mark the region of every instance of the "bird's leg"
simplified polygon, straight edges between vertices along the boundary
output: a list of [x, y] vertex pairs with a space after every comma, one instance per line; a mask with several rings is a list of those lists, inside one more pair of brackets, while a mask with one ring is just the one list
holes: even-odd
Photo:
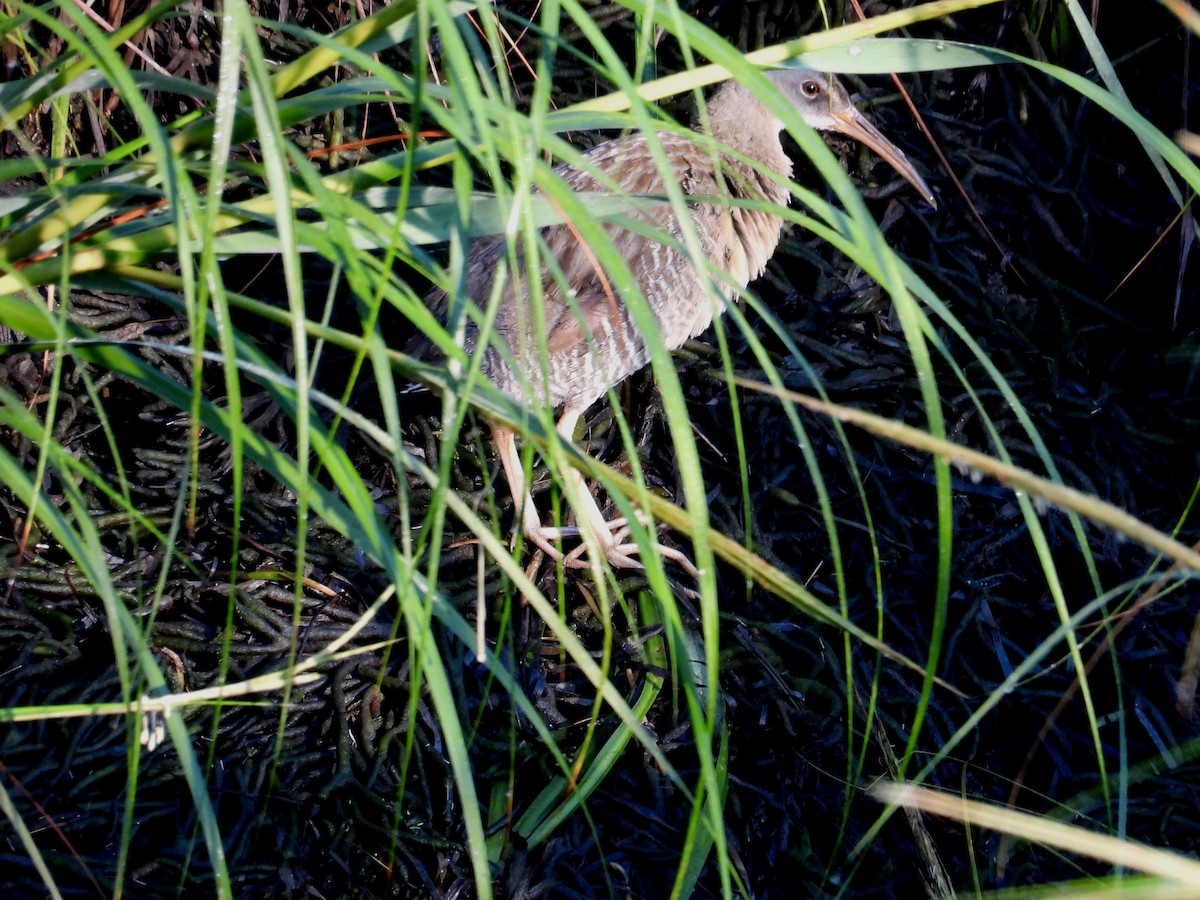
[[[568, 465], [565, 477], [570, 479], [576, 496], [576, 516], [579, 528], [543, 526], [526, 484], [513, 430], [505, 425], [490, 423], [491, 433], [515, 502], [519, 505], [520, 528], [525, 538], [552, 558], [571, 568], [586, 568], [589, 564], [581, 558], [586, 551], [586, 543], [564, 555], [551, 541], [580, 536], [585, 529], [593, 536], [611, 565], [616, 568], [641, 569], [645, 567], [636, 556], [640, 549], [636, 542], [621, 542], [629, 533], [629, 524], [624, 517], [606, 520], [593, 494], [588, 488], [582, 473]], [[567, 407], [555, 427], [564, 440], [570, 442], [582, 410]], [[656, 543], [657, 552], [663, 557], [674, 561], [693, 577], [698, 579], [697, 569], [681, 551]]]
[[[580, 523], [580, 527], [544, 527], [538, 522], [539, 532], [544, 539], [549, 540], [576, 537], [581, 535], [585, 526], [596, 535], [602, 546], [613, 543], [611, 532], [613, 528], [604, 518], [597, 505], [594, 497], [587, 488], [582, 476], [575, 468], [567, 466], [566, 477], [570, 478], [580, 500], [580, 508], [576, 508], [576, 518]], [[556, 424], [556, 430], [564, 442], [572, 442], [575, 429], [583, 410], [567, 406]], [[568, 555], [570, 559], [577, 560], [581, 552], [577, 550]]]
[[[636, 541], [622, 541], [629, 535], [631, 528], [626, 518], [605, 519], [591, 493], [586, 491], [581, 473], [572, 469], [572, 474], [578, 479], [579, 487], [584, 492], [581, 497], [585, 510], [577, 510], [577, 516], [583, 511], [588, 523], [588, 527], [596, 538], [610, 564], [617, 568], [645, 569], [644, 565], [637, 557], [642, 548]], [[699, 571], [688, 557], [680, 550], [656, 542], [652, 546], [659, 556], [674, 562], [694, 579], [699, 581]], [[564, 556], [563, 563], [570, 566], [586, 552], [586, 544], [582, 544]], [[641, 524], [646, 525], [643, 515], [639, 514], [637, 518]]]
[[[502, 464], [514, 502], [518, 507], [521, 531], [528, 540], [555, 560], [564, 560], [564, 555], [551, 542], [552, 538], [560, 536], [557, 529], [546, 529], [542, 524], [531, 495], [525, 484], [524, 470], [516, 446], [515, 435], [512, 428], [491, 421], [490, 426], [492, 437]], [[581, 568], [587, 565], [577, 559], [565, 563], [572, 567]]]
[[[578, 533], [585, 529], [594, 537], [610, 564], [615, 568], [644, 569], [644, 565], [635, 555], [641, 550], [637, 542], [621, 542], [631, 530], [628, 521], [623, 517], [608, 520], [604, 516], [593, 493], [588, 489], [581, 471], [569, 466], [565, 476], [570, 479], [577, 495], [576, 517], [580, 529], [543, 529], [544, 534], [560, 537]], [[556, 426], [556, 430], [565, 441], [572, 441], [578, 420], [583, 411], [567, 405]], [[698, 581], [699, 574], [694, 565], [682, 552], [656, 543], [655, 548], [662, 557], [673, 560]], [[585, 543], [565, 556], [562, 561], [568, 565], [577, 561], [586, 551]]]

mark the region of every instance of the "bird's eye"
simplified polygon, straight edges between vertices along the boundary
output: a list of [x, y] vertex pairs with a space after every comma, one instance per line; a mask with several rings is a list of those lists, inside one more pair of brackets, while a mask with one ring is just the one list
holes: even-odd
[[821, 89], [819, 84], [813, 80], [809, 80], [802, 83], [801, 89], [803, 94], [808, 97], [814, 97], [818, 95]]

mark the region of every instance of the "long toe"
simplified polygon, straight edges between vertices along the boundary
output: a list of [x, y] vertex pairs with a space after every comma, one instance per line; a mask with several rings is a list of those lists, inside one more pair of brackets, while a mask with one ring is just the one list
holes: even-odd
[[[598, 535], [603, 554], [613, 568], [645, 570], [645, 566], [641, 559], [642, 546], [635, 542], [623, 540], [628, 534], [629, 528], [621, 519], [619, 525], [614, 519], [614, 532]], [[699, 571], [687, 556], [680, 550], [655, 542], [652, 546], [653, 551], [659, 556], [676, 564], [693, 579], [699, 581]], [[587, 544], [581, 544], [563, 557], [564, 564], [573, 567], [586, 566], [585, 558], [587, 551]]]
[[[694, 580], [699, 581], [699, 571], [687, 556], [679, 550], [657, 542], [652, 546], [657, 555], [676, 564], [688, 574]], [[632, 554], [640, 552], [640, 546], [636, 543], [625, 543], [616, 545], [607, 554], [609, 560], [615, 567], [619, 565], [614, 559], [614, 555], [620, 558], [631, 560], [636, 563], [637, 568], [644, 568], [644, 564], [637, 560], [633, 560]]]
[[[612, 543], [605, 548], [607, 558], [614, 567], [623, 568], [645, 568], [644, 564], [634, 556], [640, 554], [641, 548], [639, 544], [628, 540], [632, 527], [626, 518], [622, 517], [607, 521]], [[652, 546], [655, 553], [663, 558], [674, 562], [694, 579], [699, 580], [699, 571], [682, 551], [664, 545], [656, 540]], [[648, 520], [644, 513], [638, 510], [637, 519], [642, 526], [646, 526]], [[622, 563], [617, 560], [627, 561]]]
[[580, 558], [580, 552], [582, 545], [569, 553], [564, 553], [554, 546], [553, 541], [558, 541], [568, 538], [578, 538], [581, 529], [575, 528], [548, 528], [540, 525], [535, 528], [526, 528], [522, 529], [528, 541], [549, 557], [564, 565], [569, 569], [588, 569], [588, 561]]

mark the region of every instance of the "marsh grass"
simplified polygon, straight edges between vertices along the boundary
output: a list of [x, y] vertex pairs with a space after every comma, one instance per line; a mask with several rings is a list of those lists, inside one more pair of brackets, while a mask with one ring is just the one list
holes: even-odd
[[[749, 801], [730, 780], [736, 704], [773, 683], [787, 731], [796, 741], [826, 707], [843, 782], [820, 854], [799, 864], [824, 891], [872, 881], [860, 868], [906, 794], [864, 814], [862, 789], [879, 776], [952, 789], [946, 766], [983, 720], [1054, 668], [1076, 672], [1082, 734], [1097, 830], [1124, 839], [1134, 771], [1156, 761], [1109, 753], [1087, 656], [1155, 580], [1157, 597], [1187, 589], [1197, 551], [1088, 492], [1072, 490], [1037, 421], [985, 348], [890, 244], [831, 150], [771, 93], [756, 65], [796, 60], [867, 73], [1012, 63], [1037, 69], [1095, 102], [1136, 134], [1162, 172], [1200, 190], [1196, 167], [1120, 95], [1055, 66], [947, 41], [850, 41], [985, 3], [939, 2], [745, 54], [674, 6], [629, 4], [621, 51], [582, 4], [539, 3], [534, 20], [468, 3], [394, 3], [332, 34], [257, 21], [240, 1], [203, 27], [215, 40], [210, 84], [127, 66], [123, 42], [183, 11], [164, 3], [108, 34], [74, 5], [14, 5], [2, 34], [22, 51], [27, 75], [0, 88], [0, 129], [28, 155], [0, 161], [0, 320], [19, 340], [5, 347], [11, 381], [0, 384], [0, 470], [13, 530], [7, 600], [55, 617], [36, 585], [61, 570], [60, 598], [82, 595], [101, 612], [105, 649], [47, 632], [12, 662], [19, 671], [47, 655], [97, 680], [48, 696], [26, 679], [0, 714], [14, 742], [54, 748], [70, 718], [108, 754], [110, 859], [49, 849], [36, 808], [14, 779], [0, 787], [13, 838], [49, 893], [90, 880], [98, 893], [203, 888], [232, 897], [240, 884], [367, 884], [372, 893], [517, 893], [522, 859], [572, 865], [571, 841], [593, 847], [601, 862], [578, 876], [599, 895], [628, 889], [603, 863], [614, 832], [671, 813], [654, 880], [674, 893], [754, 894], [746, 841], [727, 822]], [[716, 327], [717, 352], [679, 371], [603, 226], [631, 201], [573, 196], [554, 175], [551, 161], [582, 162], [575, 138], [594, 129], [677, 129], [656, 102], [678, 109], [727, 74], [761, 92], [837, 199], [795, 184], [787, 221], [879, 284], [891, 303], [895, 355], [915, 386], [883, 421], [829, 400], [823, 378], [840, 351], [815, 361], [792, 326], [750, 290]], [[431, 285], [461, 295], [470, 241], [497, 232], [512, 238], [506, 265], [539, 267], [538, 227], [570, 221], [650, 336], [653, 385], [634, 379], [651, 400], [627, 404], [619, 385], [577, 446], [557, 439], [550, 410], [524, 410], [491, 387], [455, 343], [465, 315], [494, 316], [459, 304], [442, 324], [424, 306]], [[1032, 550], [1042, 608], [1038, 638], [1003, 674], [966, 687], [945, 679], [956, 559], [956, 495], [982, 482], [995, 485]], [[582, 578], [510, 548], [511, 506], [480, 433], [481, 413], [518, 428], [543, 507], [565, 521], [573, 503], [560, 472], [578, 466], [621, 516], [650, 515], [632, 529], [647, 570], [632, 579], [599, 566]], [[332, 820], [356, 803], [368, 810], [350, 845], [375, 867], [346, 863], [344, 882], [295, 856], [275, 866], [254, 859], [287, 804], [302, 795]], [[912, 516], [927, 530], [923, 622], [893, 620], [889, 575]], [[781, 483], [764, 495], [805, 514], [804, 530], [763, 534], [761, 428], [807, 486], [802, 498]], [[906, 509], [878, 490], [859, 427], [899, 446], [926, 486]], [[148, 861], [144, 818], [180, 774], [190, 794], [161, 861]], [[915, 814], [906, 821], [937, 892], [971, 886], [971, 875], [938, 859], [939, 826]], [[67, 113], [96, 110], [107, 97], [118, 103], [101, 153], [78, 159]], [[1139, 568], [1101, 573], [1092, 550], [1110, 531], [1149, 549]], [[703, 572], [694, 585], [652, 551], [660, 524]], [[678, 804], [623, 795], [634, 756]], [[397, 349], [418, 332], [445, 352], [448, 365], [421, 363]], [[1059, 847], [1137, 868], [1067, 832]], [[308, 757], [333, 761], [317, 788], [295, 776]], [[346, 122], [371, 123], [357, 138], [405, 132], [401, 146], [348, 138]], [[713, 438], [728, 491], [717, 491], [702, 458]], [[47, 153], [21, 127], [47, 109]], [[657, 79], [659, 29], [679, 70]], [[975, 457], [945, 414], [970, 414]], [[1155, 863], [1166, 892], [1193, 876]], [[255, 774], [230, 790], [223, 772], [237, 763]], [[694, 415], [701, 391], [725, 433]], [[819, 560], [817, 579], [789, 568], [794, 559]], [[569, 70], [585, 100], [558, 92]], [[794, 636], [813, 622], [822, 627], [814, 644]], [[780, 853], [803, 857], [804, 846], [783, 838]], [[65, 828], [62, 847], [93, 846]]]

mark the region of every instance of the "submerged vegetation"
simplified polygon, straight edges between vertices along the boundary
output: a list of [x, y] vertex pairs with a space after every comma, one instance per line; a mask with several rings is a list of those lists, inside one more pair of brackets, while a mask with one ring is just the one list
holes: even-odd
[[[5, 813], [2, 865], [15, 896], [865, 896], [1108, 889], [1177, 897], [1197, 891], [1196, 718], [1200, 323], [1189, 206], [1200, 172], [1172, 138], [1196, 86], [1186, 67], [1187, 21], [1156, 5], [1136, 14], [1073, 2], [876, 4], [864, 21], [840, 5], [527, 2], [282, 5], [226, 0], [219, 16], [197, 4], [5, 4], [0, 33], [0, 565], [0, 801]], [[572, 195], [552, 168], [619, 130], [677, 129], [711, 85], [731, 76], [766, 94], [759, 67], [782, 64], [842, 72], [939, 195], [936, 212], [869, 154], [785, 120], [797, 167], [784, 240], [768, 269], [706, 334], [613, 389], [567, 443], [555, 434], [552, 410], [523, 408], [490, 386], [425, 302], [435, 288], [459, 297], [470, 242], [492, 233], [536, 256], [538, 227], [567, 221], [607, 273], [624, 268], [603, 227], [644, 199]], [[515, 513], [484, 426], [486, 415], [518, 430], [542, 516], [571, 524], [565, 468], [578, 467], [610, 514], [627, 517], [646, 570], [567, 569], [511, 537]], [[449, 364], [422, 362], [404, 352], [416, 336], [443, 349]], [[695, 562], [699, 577], [653, 550], [659, 541]]]

